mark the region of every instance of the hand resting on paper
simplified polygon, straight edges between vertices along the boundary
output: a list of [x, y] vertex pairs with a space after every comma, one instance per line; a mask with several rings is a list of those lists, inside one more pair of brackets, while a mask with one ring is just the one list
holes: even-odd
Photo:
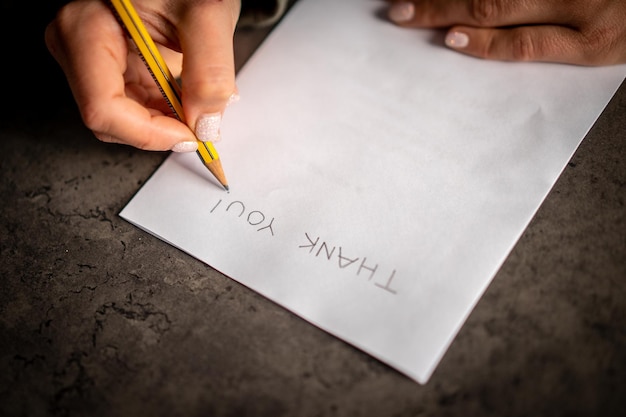
[[512, 61], [539, 61], [594, 66], [626, 63], [626, 0], [574, 0], [568, 1], [548, 0], [386, 0], [391, 3], [387, 11], [389, 19], [402, 27], [429, 28], [447, 28], [445, 43], [448, 47], [466, 54], [486, 59]]
[[182, 101], [188, 127], [173, 117], [159, 89], [105, 0], [75, 0], [65, 5], [46, 29], [45, 38], [48, 49], [64, 72], [85, 125], [102, 141], [127, 144], [146, 150], [171, 150], [183, 152], [195, 151], [198, 145], [192, 128], [204, 142], [219, 140], [219, 127], [224, 110], [235, 91], [235, 74], [233, 36], [240, 11], [240, 0], [211, 1], [207, 0], [133, 0], [133, 4], [174, 75], [183, 78]]

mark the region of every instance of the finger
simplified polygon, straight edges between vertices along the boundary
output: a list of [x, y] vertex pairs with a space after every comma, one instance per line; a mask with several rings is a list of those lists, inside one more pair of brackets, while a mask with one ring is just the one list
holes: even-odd
[[95, 136], [106, 142], [112, 142], [130, 145], [140, 149], [158, 151], [171, 150], [187, 152], [196, 150], [196, 138], [188, 127], [176, 119], [156, 111], [151, 111], [134, 100], [123, 96], [118, 96], [105, 101], [100, 101], [98, 107], [92, 107], [86, 123], [94, 132]]
[[449, 47], [469, 55], [486, 59], [506, 61], [530, 61], [553, 62], [583, 65], [602, 65], [608, 57], [595, 50], [586, 42], [586, 38], [577, 30], [560, 26], [540, 25], [538, 26], [522, 26], [513, 28], [501, 29], [479, 28], [458, 26], [450, 29], [446, 36], [445, 43]]
[[[166, 150], [181, 142], [195, 141], [193, 134], [185, 125], [161, 112], [162, 104], [157, 105], [153, 108], [145, 107], [142, 103], [163, 103], [163, 99], [153, 81], [149, 88], [145, 87], [149, 74], [137, 57], [138, 67], [127, 66], [129, 56], [125, 34], [109, 9], [100, 2], [78, 2], [64, 8], [46, 34], [46, 40], [52, 52], [64, 71], [84, 122], [101, 140], [118, 142], [149, 150]], [[133, 75], [140, 67], [144, 76]], [[129, 74], [130, 84], [124, 79]]]
[[586, 9], [579, 5], [579, 1], [573, 1], [565, 7], [561, 4], [556, 4], [552, 1], [536, 0], [425, 0], [403, 1], [392, 0], [388, 12], [389, 19], [402, 26], [409, 27], [448, 27], [452, 25], [463, 25], [485, 27], [491, 27], [529, 24], [556, 23], [579, 21], [580, 13]]
[[234, 1], [208, 2], [196, 2], [196, 6], [185, 12], [177, 24], [180, 31], [179, 36], [183, 57], [182, 80], [182, 91], [183, 106], [187, 123], [203, 141], [219, 141], [219, 127], [221, 123], [221, 116], [235, 90], [235, 70], [233, 44], [234, 31], [239, 12], [239, 3]]

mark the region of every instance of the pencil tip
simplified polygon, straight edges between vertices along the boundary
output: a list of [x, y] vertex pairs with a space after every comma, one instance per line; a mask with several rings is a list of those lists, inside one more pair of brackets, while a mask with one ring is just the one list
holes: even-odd
[[227, 185], [223, 185], [224, 189], [228, 192], [229, 192], [229, 186]]

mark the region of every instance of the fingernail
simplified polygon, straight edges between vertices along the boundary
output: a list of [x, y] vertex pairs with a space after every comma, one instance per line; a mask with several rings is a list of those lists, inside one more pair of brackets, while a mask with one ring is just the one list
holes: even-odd
[[192, 152], [197, 150], [197, 141], [184, 141], [178, 143], [173, 146], [171, 150], [174, 152], [184, 153], [188, 152]]
[[231, 105], [231, 104], [239, 101], [240, 99], [240, 98], [239, 94], [235, 92], [229, 98], [227, 102], [227, 106]]
[[199, 139], [204, 142], [214, 142], [219, 141], [220, 137], [220, 127], [222, 118], [220, 113], [214, 113], [210, 114], [205, 114], [199, 118], [196, 124], [195, 133], [198, 138]]
[[449, 47], [453, 48], [458, 49], [466, 47], [469, 43], [469, 37], [466, 33], [455, 31], [448, 33], [445, 38], [445, 44]]
[[394, 22], [399, 23], [403, 23], [409, 21], [414, 17], [415, 9], [414, 4], [409, 2], [400, 2], [392, 4], [388, 12], [388, 17]]

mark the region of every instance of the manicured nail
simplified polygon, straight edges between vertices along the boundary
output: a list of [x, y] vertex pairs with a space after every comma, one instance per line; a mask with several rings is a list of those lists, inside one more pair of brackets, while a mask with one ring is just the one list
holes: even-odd
[[183, 153], [196, 151], [198, 146], [196, 141], [182, 141], [184, 142], [180, 142], [173, 146], [171, 150], [175, 152]]
[[392, 4], [388, 12], [388, 16], [393, 22], [398, 23], [402, 23], [407, 22], [413, 19], [415, 11], [414, 4], [409, 2], [400, 2]]
[[205, 114], [199, 118], [196, 124], [195, 133], [198, 138], [199, 139], [204, 142], [214, 142], [219, 141], [220, 137], [220, 127], [222, 118], [220, 113], [214, 113], [210, 114]]
[[455, 31], [448, 33], [445, 38], [445, 44], [449, 47], [453, 48], [458, 49], [466, 47], [469, 43], [469, 37], [466, 33]]
[[227, 102], [227, 106], [228, 106], [239, 101], [240, 99], [240, 98], [239, 94], [235, 92], [229, 98]]

